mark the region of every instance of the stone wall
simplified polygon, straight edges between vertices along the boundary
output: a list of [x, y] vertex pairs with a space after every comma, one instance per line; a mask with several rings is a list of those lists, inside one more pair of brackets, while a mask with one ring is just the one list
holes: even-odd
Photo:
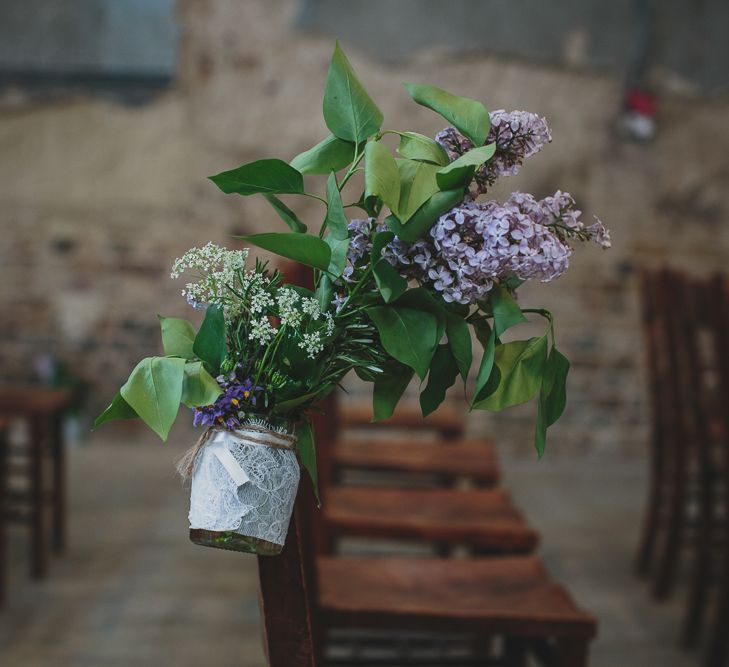
[[[103, 406], [140, 356], [159, 350], [155, 314], [190, 315], [167, 271], [173, 259], [192, 245], [225, 241], [230, 234], [264, 230], [279, 223], [263, 199], [222, 196], [204, 176], [264, 156], [292, 157], [327, 134], [321, 116], [321, 96], [332, 45], [330, 38], [295, 31], [296, 3], [292, 0], [179, 0], [182, 41], [177, 88], [144, 107], [130, 109], [87, 97], [47, 105], [25, 104], [21, 95], [8, 96], [0, 109], [0, 206], [2, 225], [0, 301], [1, 373], [3, 380], [31, 380], [33, 359], [48, 350], [71, 364], [93, 389], [86, 407], [89, 414]], [[523, 288], [522, 303], [550, 307], [556, 314], [560, 347], [573, 360], [568, 411], [549, 439], [552, 456], [624, 457], [643, 454], [647, 418], [635, 277], [638, 267], [668, 262], [700, 273], [724, 267], [729, 245], [724, 192], [729, 175], [729, 103], [725, 100], [661, 99], [659, 138], [649, 146], [624, 145], [609, 131], [620, 99], [620, 82], [612, 75], [552, 68], [472, 54], [459, 58], [432, 49], [397, 65], [379, 63], [350, 47], [350, 56], [366, 86], [383, 110], [388, 127], [413, 129], [432, 135], [443, 126], [436, 115], [413, 105], [400, 84], [404, 81], [430, 82], [484, 100], [489, 107], [524, 108], [548, 116], [555, 142], [531, 160], [520, 175], [502, 183], [499, 197], [517, 188], [543, 196], [561, 187], [573, 193], [588, 216], [597, 212], [612, 230], [614, 247], [609, 253], [587, 247], [576, 253], [570, 273], [556, 283]], [[498, 416], [475, 414], [468, 419], [472, 432], [494, 432], [510, 450], [530, 457], [534, 406], [526, 406]], [[316, 223], [322, 212], [314, 203], [295, 201], [304, 218]]]

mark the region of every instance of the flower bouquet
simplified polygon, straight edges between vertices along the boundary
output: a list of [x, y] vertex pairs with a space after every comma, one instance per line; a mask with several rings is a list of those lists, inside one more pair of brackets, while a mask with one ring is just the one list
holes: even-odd
[[[225, 194], [263, 195], [289, 230], [239, 236], [244, 242], [312, 268], [310, 288], [286, 283], [283, 275], [258, 259], [247, 269], [249, 249], [229, 250], [210, 244], [187, 252], [172, 266], [172, 277], [189, 276], [182, 293], [192, 307], [205, 312], [199, 328], [182, 319], [160, 317], [164, 356], [142, 359], [96, 424], [119, 418], [141, 418], [165, 441], [181, 404], [192, 409], [194, 424], [206, 430], [179, 466], [192, 480], [190, 522], [194, 542], [262, 554], [277, 554], [284, 543], [302, 465], [316, 482], [315, 446], [309, 412], [352, 371], [373, 385], [373, 419], [388, 419], [414, 376], [421, 382], [420, 404], [424, 416], [436, 410], [458, 377], [468, 382], [473, 359], [472, 330], [483, 351], [467, 396], [472, 409], [496, 411], [537, 398], [535, 444], [540, 457], [544, 451], [547, 429], [563, 412], [568, 362], [555, 346], [553, 317], [543, 308], [521, 308], [514, 295], [524, 280], [552, 281], [567, 270], [574, 241], [593, 241], [608, 248], [610, 236], [599, 220], [586, 227], [570, 195], [560, 192], [540, 200], [516, 191], [506, 202], [478, 201], [500, 177], [516, 173], [524, 161], [552, 140], [545, 120], [529, 112], [488, 112], [481, 103], [428, 85], [405, 85], [413, 101], [443, 116], [451, 124], [433, 139], [415, 132], [382, 129], [383, 116], [358, 79], [338, 44], [329, 67], [322, 113], [331, 135], [288, 163], [279, 159], [260, 159], [210, 178]], [[314, 234], [278, 196], [297, 195], [320, 200], [325, 218]], [[503, 340], [505, 332], [534, 314], [546, 320], [543, 334], [526, 339]], [[325, 197], [304, 189], [304, 174], [326, 175]]]

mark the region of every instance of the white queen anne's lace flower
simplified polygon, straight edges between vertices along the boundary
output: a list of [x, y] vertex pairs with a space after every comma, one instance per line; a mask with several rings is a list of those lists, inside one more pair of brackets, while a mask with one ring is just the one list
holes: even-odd
[[305, 349], [309, 358], [314, 359], [324, 350], [324, 343], [322, 335], [320, 331], [315, 331], [302, 334], [302, 340], [298, 346], [303, 349]]
[[262, 345], [266, 345], [273, 339], [277, 332], [277, 328], [273, 327], [267, 317], [263, 316], [251, 322], [251, 328], [249, 334], [249, 339], [258, 341]]

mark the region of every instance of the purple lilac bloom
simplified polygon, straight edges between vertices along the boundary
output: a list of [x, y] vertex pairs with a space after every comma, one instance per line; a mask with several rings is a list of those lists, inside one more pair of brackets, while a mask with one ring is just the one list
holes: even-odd
[[250, 378], [238, 379], [238, 373], [240, 369], [240, 364], [227, 375], [220, 375], [216, 379], [223, 392], [212, 405], [194, 408], [193, 426], [211, 426], [224, 427], [228, 429], [233, 429], [241, 427], [240, 416], [246, 405], [256, 406], [255, 391], [261, 391], [261, 387], [254, 387]]
[[[540, 151], [544, 145], [552, 140], [550, 130], [545, 119], [529, 112], [497, 110], [490, 113], [491, 127], [485, 144], [496, 143], [496, 151], [493, 157], [476, 171], [470, 194], [473, 199], [484, 193], [500, 176], [515, 175], [519, 170], [524, 160]], [[473, 143], [454, 128], [448, 127], [436, 135], [435, 140], [443, 146], [452, 161], [475, 147]]]
[[586, 228], [579, 218], [580, 214], [570, 194], [559, 192], [538, 202], [532, 195], [516, 192], [503, 204], [493, 201], [483, 203], [465, 202], [442, 215], [424, 238], [411, 245], [396, 238], [385, 250], [382, 255], [406, 277], [431, 286], [442, 294], [444, 301], [472, 304], [484, 299], [495, 283], [514, 276], [522, 280], [553, 281], [567, 270], [572, 251], [567, 239], [594, 240], [604, 246], [609, 237], [601, 222]]
[[342, 278], [347, 282], [351, 282], [355, 266], [359, 261], [370, 253], [372, 248], [372, 233], [376, 219], [372, 218], [367, 219], [354, 219], [349, 222], [348, 227], [350, 234], [349, 245], [347, 253], [347, 257], [348, 263], [343, 272]]

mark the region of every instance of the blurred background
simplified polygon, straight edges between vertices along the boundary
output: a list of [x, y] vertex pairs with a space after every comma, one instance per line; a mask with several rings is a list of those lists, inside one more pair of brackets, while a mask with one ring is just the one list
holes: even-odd
[[[195, 547], [186, 542], [186, 492], [173, 475], [172, 462], [196, 436], [181, 422], [164, 446], [135, 425], [122, 423], [90, 434], [91, 419], [103, 409], [139, 358], [160, 352], [156, 315], [191, 317], [168, 268], [187, 248], [209, 242], [232, 245], [230, 235], [268, 230], [277, 223], [264, 199], [223, 196], [205, 177], [264, 156], [288, 160], [326, 136], [320, 103], [334, 39], [338, 37], [390, 128], [414, 130], [432, 136], [444, 126], [438, 116], [412, 104], [401, 82], [429, 83], [484, 101], [488, 109], [525, 109], [547, 117], [554, 140], [515, 177], [501, 180], [495, 198], [523, 189], [541, 198], [561, 188], [573, 194], [587, 221], [597, 214], [612, 232], [612, 250], [580, 249], [567, 275], [554, 284], [524, 286], [521, 304], [548, 307], [555, 313], [560, 348], [572, 362], [567, 411], [550, 433], [546, 459], [537, 465], [532, 447], [533, 404], [498, 415], [472, 414], [465, 419], [470, 434], [495, 438], [512, 491], [543, 536], [543, 555], [550, 569], [602, 623], [591, 665], [692, 665], [696, 659], [675, 646], [677, 607], [653, 604], [630, 572], [644, 499], [649, 419], [636, 276], [639, 269], [667, 263], [700, 275], [726, 267], [729, 254], [726, 193], [729, 176], [729, 5], [718, 0], [661, 3], [649, 0], [586, 1], [406, 0], [249, 0], [0, 0], [0, 380], [7, 386], [41, 383], [69, 388], [74, 396], [63, 421], [69, 452], [69, 538], [66, 558], [53, 562], [47, 580], [29, 583], [25, 575], [25, 534], [9, 531], [9, 586], [6, 607], [0, 614], [0, 662], [4, 665], [261, 665], [254, 559]], [[295, 202], [302, 219], [316, 221], [322, 212], [309, 200]]]

